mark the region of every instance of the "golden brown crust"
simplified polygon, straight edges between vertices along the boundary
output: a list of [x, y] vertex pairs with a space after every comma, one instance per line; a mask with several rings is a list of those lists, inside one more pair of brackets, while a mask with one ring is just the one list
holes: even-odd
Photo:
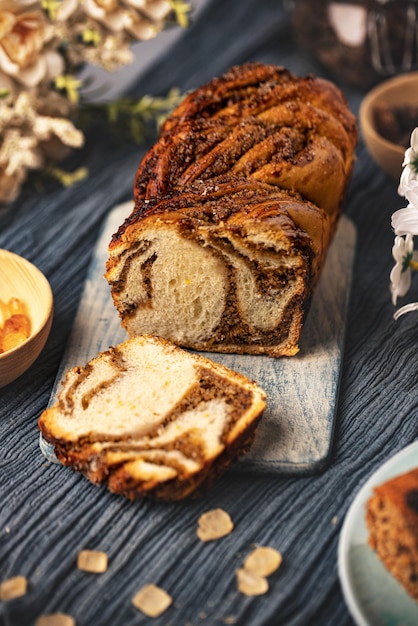
[[189, 94], [164, 124], [159, 140], [144, 158], [137, 171], [134, 188], [134, 197], [149, 199], [186, 185], [201, 178], [206, 180], [228, 175], [252, 178], [298, 192], [305, 198], [324, 208], [336, 220], [341, 210], [347, 183], [351, 173], [354, 150], [357, 140], [356, 120], [349, 110], [342, 94], [331, 82], [311, 76], [296, 77], [283, 68], [252, 63], [235, 68]]
[[[120, 454], [118, 461], [116, 453], [111, 457], [112, 449], [103, 451], [96, 445], [86, 442], [72, 443], [66, 442], [57, 438], [54, 432], [40, 424], [41, 430], [45, 439], [53, 444], [56, 457], [63, 464], [82, 474], [94, 484], [105, 484], [112, 493], [124, 496], [132, 500], [144, 498], [168, 501], [176, 501], [191, 497], [201, 497], [235, 461], [248, 452], [255, 438], [257, 427], [262, 416], [261, 409], [259, 413], [249, 425], [225, 446], [222, 452], [217, 458], [202, 462], [198, 472], [188, 474], [172, 460], [170, 465], [177, 470], [178, 474], [172, 479], [160, 482], [158, 477], [144, 479], [127, 471], [126, 464], [134, 461], [141, 457], [141, 451], [132, 449], [124, 455]], [[114, 450], [123, 450], [123, 443], [114, 441]], [[161, 463], [166, 462], [166, 458], [161, 457]], [[152, 460], [157, 461], [155, 454]], [[51, 413], [50, 418], [54, 419]]]
[[[177, 214], [179, 220], [186, 216], [213, 225], [229, 222], [237, 227], [247, 221], [249, 211], [256, 212], [261, 210], [265, 215], [267, 206], [270, 219], [280, 220], [285, 215], [290, 216], [296, 226], [309, 235], [316, 258], [323, 259], [331, 238], [330, 220], [324, 211], [310, 201], [303, 201], [300, 195], [260, 181], [227, 176], [218, 178], [216, 182], [199, 180], [181, 189], [174, 189], [170, 193], [147, 200], [138, 199], [131, 213], [113, 236], [109, 246], [112, 251], [123, 240], [131, 243], [135, 242], [135, 228], [141, 225], [141, 221], [152, 216], [167, 213]], [[108, 259], [108, 265], [112, 265], [112, 259]], [[289, 227], [289, 235], [293, 227]]]
[[229, 104], [243, 100], [246, 94], [253, 94], [261, 85], [270, 84], [282, 85], [291, 80], [292, 76], [290, 72], [282, 67], [257, 63], [248, 63], [241, 66], [235, 66], [228, 70], [223, 76], [213, 78], [210, 82], [189, 94], [168, 118], [163, 125], [161, 130], [162, 134], [170, 133], [175, 126], [191, 119], [209, 117], [217, 113]]

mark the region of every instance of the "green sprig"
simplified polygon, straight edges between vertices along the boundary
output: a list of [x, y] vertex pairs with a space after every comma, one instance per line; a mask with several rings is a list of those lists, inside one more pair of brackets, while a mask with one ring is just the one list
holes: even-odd
[[78, 103], [79, 99], [79, 90], [82, 85], [82, 81], [78, 79], [71, 75], [60, 75], [55, 78], [55, 86], [59, 91], [64, 92], [69, 100], [74, 103]]
[[139, 143], [143, 142], [152, 130], [157, 131], [168, 115], [183, 97], [178, 88], [172, 88], [166, 97], [154, 97], [146, 95], [139, 99], [124, 97], [108, 103], [86, 104], [80, 107], [77, 121], [80, 128], [87, 130], [93, 126], [105, 125], [117, 136]]
[[81, 167], [72, 172], [69, 172], [61, 168], [55, 167], [45, 168], [45, 173], [52, 177], [60, 182], [62, 186], [66, 187], [70, 187], [75, 183], [85, 179], [88, 175], [88, 169], [84, 167]]
[[191, 12], [191, 8], [190, 4], [181, 0], [171, 0], [172, 9], [175, 15], [176, 22], [183, 28], [187, 28], [189, 24], [189, 18], [188, 14]]
[[51, 20], [55, 20], [58, 12], [59, 7], [61, 3], [60, 0], [42, 0], [41, 4], [42, 8], [46, 11]]
[[413, 258], [413, 253], [408, 251], [402, 259], [402, 266], [401, 271], [402, 273], [406, 271], [410, 266], [411, 262]]

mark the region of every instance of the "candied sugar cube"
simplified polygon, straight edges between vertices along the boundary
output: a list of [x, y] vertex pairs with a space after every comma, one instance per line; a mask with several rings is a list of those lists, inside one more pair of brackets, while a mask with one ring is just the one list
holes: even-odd
[[27, 591], [27, 579], [23, 576], [18, 576], [7, 579], [0, 583], [0, 600], [5, 602], [25, 595]]
[[279, 568], [282, 562], [282, 555], [276, 549], [266, 546], [261, 546], [254, 549], [246, 558], [244, 562], [244, 569], [245, 569], [259, 575], [259, 576], [266, 577], [270, 575]]
[[8, 302], [7, 305], [8, 310], [10, 315], [21, 314], [25, 314], [25, 307], [24, 305], [20, 299], [15, 297], [11, 297]]
[[11, 350], [25, 341], [30, 336], [31, 328], [31, 323], [29, 317], [25, 312], [25, 308], [22, 302], [16, 298], [10, 298], [9, 302], [6, 304], [0, 300], [0, 353]]
[[6, 327], [2, 333], [2, 340], [1, 345], [3, 353], [11, 350], [24, 342], [29, 337], [25, 333], [18, 331], [8, 331]]
[[236, 571], [238, 590], [248, 596], [261, 595], [267, 592], [269, 588], [267, 577], [277, 570], [282, 562], [282, 556], [280, 552], [275, 549], [268, 546], [259, 546], [249, 553], [244, 561], [243, 567]]
[[206, 512], [201, 515], [198, 520], [198, 525], [197, 534], [200, 540], [204, 542], [219, 539], [231, 533], [234, 527], [233, 523], [228, 513], [221, 509], [217, 508]]
[[238, 590], [245, 595], [250, 596], [255, 596], [265, 594], [269, 588], [268, 583], [266, 578], [243, 568], [241, 568], [236, 571]]
[[107, 570], [108, 562], [108, 558], [106, 553], [101, 551], [91, 550], [82, 550], [78, 553], [77, 562], [77, 567], [81, 570], [92, 573], [103, 573]]
[[39, 617], [35, 622], [35, 626], [76, 626], [76, 622], [74, 618], [68, 614], [60, 613], [56, 613], [52, 614], [46, 614]]
[[165, 612], [172, 602], [171, 596], [164, 590], [153, 584], [147, 584], [136, 593], [132, 599], [132, 604], [143, 613], [147, 616], [154, 618], [159, 616], [164, 612]]

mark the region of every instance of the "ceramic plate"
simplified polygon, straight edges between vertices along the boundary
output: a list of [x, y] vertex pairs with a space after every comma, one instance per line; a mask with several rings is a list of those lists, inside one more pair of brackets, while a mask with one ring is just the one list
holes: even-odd
[[367, 544], [367, 530], [365, 522], [365, 506], [375, 486], [418, 466], [418, 440], [392, 457], [371, 476], [354, 499], [346, 517], [340, 537], [338, 558], [339, 574], [346, 602], [352, 616], [358, 626], [418, 626], [418, 603], [413, 600], [396, 580], [390, 575], [374, 552]]

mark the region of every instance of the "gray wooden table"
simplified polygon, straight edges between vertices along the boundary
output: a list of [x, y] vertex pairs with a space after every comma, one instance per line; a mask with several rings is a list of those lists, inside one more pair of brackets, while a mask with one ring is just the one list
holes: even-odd
[[[359, 489], [383, 462], [418, 438], [417, 367], [418, 324], [416, 314], [394, 321], [389, 289], [393, 235], [389, 224], [392, 211], [403, 205], [395, 182], [387, 178], [371, 160], [360, 137], [355, 168], [344, 211], [358, 230], [332, 448], [322, 471], [294, 476], [233, 470], [227, 473], [204, 498], [175, 504], [131, 502], [111, 494], [69, 470], [47, 462], [39, 448], [37, 418], [48, 402], [78, 308], [91, 258], [103, 221], [114, 206], [131, 198], [134, 173], [145, 148], [117, 142], [100, 132], [90, 137], [86, 147], [70, 159], [69, 167], [88, 166], [88, 179], [66, 190], [52, 185], [39, 194], [26, 190], [12, 206], [0, 209], [0, 246], [27, 257], [45, 273], [54, 292], [55, 312], [51, 335], [39, 359], [18, 381], [0, 390], [0, 580], [21, 574], [30, 581], [26, 597], [0, 604], [0, 624], [7, 626], [30, 626], [41, 613], [71, 613], [79, 626], [132, 626], [151, 622], [131, 605], [131, 598], [144, 583], [153, 582], [172, 594], [174, 604], [154, 623], [169, 626], [237, 624], [242, 625], [315, 625], [346, 626], [353, 624], [341, 591], [337, 565], [338, 542], [345, 516]], [[286, 12], [277, 0], [214, 0], [206, 3], [193, 24], [130, 86], [131, 93], [163, 95], [174, 85], [183, 91], [197, 86], [238, 63], [253, 60], [284, 65], [298, 74], [324, 73], [294, 44]], [[237, 591], [234, 572], [254, 544], [269, 545], [283, 553], [283, 566], [271, 577], [269, 593], [259, 597], [247, 597]], [[228, 511], [236, 525], [232, 534], [220, 541], [203, 545], [196, 537], [196, 522], [202, 511], [219, 507]], [[98, 577], [76, 569], [76, 554], [83, 548], [106, 550], [110, 568]], [[357, 113], [362, 93], [341, 84], [353, 111]]]

